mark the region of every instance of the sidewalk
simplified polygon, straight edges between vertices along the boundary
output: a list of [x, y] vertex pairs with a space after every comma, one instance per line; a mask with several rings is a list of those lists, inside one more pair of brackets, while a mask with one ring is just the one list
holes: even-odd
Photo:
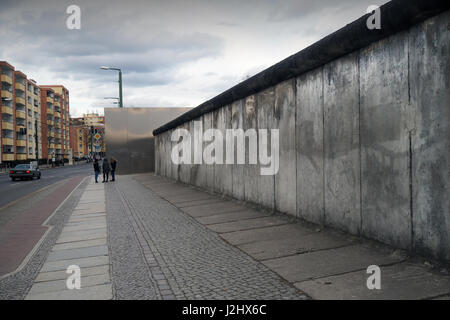
[[[91, 178], [72, 214], [47, 256], [27, 295], [27, 299], [187, 299], [289, 299], [293, 300], [314, 299], [450, 299], [450, 277], [444, 267], [433, 266], [418, 258], [411, 259], [404, 253], [379, 244], [329, 230], [320, 230], [317, 226], [301, 223], [285, 215], [275, 215], [252, 208], [247, 205], [149, 174], [119, 176], [116, 182], [94, 184]], [[78, 265], [81, 269], [81, 289], [67, 290], [65, 269], [70, 265]], [[381, 290], [369, 290], [366, 286], [367, 277], [366, 268], [371, 265], [378, 265], [381, 269]]]
[[[100, 300], [113, 298], [109, 273], [109, 262], [106, 231], [105, 193], [103, 184], [95, 184], [93, 178], [90, 181], [68, 221], [48, 256], [26, 298], [27, 300], [66, 299], [96, 299]], [[65, 282], [69, 276], [66, 272], [67, 268], [72, 265], [79, 266], [81, 271], [81, 289], [68, 289]]]
[[[301, 292], [314, 299], [450, 299], [450, 277], [448, 273], [448, 266], [433, 266], [428, 262], [419, 258], [408, 258], [405, 252], [392, 249], [386, 246], [329, 230], [320, 230], [317, 226], [301, 223], [285, 215], [274, 215], [256, 210], [238, 202], [204, 192], [188, 186], [148, 174], [134, 177], [152, 193], [166, 200], [174, 208], [193, 218], [195, 224], [205, 226], [210, 233], [216, 233], [229, 244], [238, 248], [297, 288]], [[367, 267], [371, 265], [378, 265], [381, 269], [381, 290], [369, 290], [366, 285], [367, 275]]]

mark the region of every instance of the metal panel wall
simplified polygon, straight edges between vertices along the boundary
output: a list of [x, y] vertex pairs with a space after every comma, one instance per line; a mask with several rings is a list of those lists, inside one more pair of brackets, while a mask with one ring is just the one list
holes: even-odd
[[155, 129], [180, 115], [190, 110], [190, 108], [105, 108], [105, 122], [106, 152], [108, 159], [112, 156], [116, 158], [118, 162], [117, 169], [117, 174], [127, 174], [147, 172], [153, 172], [155, 169], [155, 153], [154, 138], [152, 132]]

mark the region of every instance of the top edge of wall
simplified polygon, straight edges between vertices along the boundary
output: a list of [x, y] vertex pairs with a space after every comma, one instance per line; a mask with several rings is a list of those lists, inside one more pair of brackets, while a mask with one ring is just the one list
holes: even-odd
[[381, 13], [381, 29], [368, 30], [367, 25], [367, 19], [372, 14], [367, 14], [306, 48], [227, 90], [176, 118], [153, 131], [154, 136], [179, 126], [186, 122], [190, 121], [240, 99], [249, 96], [287, 80], [301, 75], [339, 58], [401, 31], [450, 9], [450, 1], [446, 0], [393, 0], [380, 7]]

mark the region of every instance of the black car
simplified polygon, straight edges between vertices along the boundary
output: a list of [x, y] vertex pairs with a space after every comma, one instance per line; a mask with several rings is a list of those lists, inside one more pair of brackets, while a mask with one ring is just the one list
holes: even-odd
[[41, 173], [38, 167], [36, 167], [30, 164], [19, 164], [14, 168], [10, 170], [10, 172], [9, 176], [10, 176], [12, 181], [15, 181], [16, 178], [20, 178], [21, 180], [26, 179], [32, 180], [35, 176], [38, 179], [42, 178], [41, 177]]

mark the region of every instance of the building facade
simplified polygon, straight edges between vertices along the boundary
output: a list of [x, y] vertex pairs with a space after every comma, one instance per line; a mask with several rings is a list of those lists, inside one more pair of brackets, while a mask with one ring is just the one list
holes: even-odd
[[0, 150], [1, 154], [0, 161], [2, 165], [12, 166], [18, 163], [25, 163], [37, 160], [41, 163], [48, 163], [54, 157], [69, 159], [70, 149], [69, 118], [69, 91], [61, 85], [39, 86], [34, 80], [30, 79], [22, 72], [17, 70], [6, 61], [0, 61], [1, 89], [0, 113], [1, 145]]
[[91, 157], [95, 155], [103, 156], [106, 152], [106, 150], [104, 120], [104, 116], [94, 113], [83, 114], [83, 117], [72, 118], [71, 121], [72, 139], [77, 136], [77, 142], [72, 142], [73, 155], [75, 158], [84, 156]]
[[71, 157], [70, 140], [70, 123], [69, 92], [63, 85], [41, 85], [41, 105], [43, 110], [45, 109], [41, 116], [42, 122], [46, 128], [42, 129], [44, 141], [47, 138], [47, 149], [43, 148], [44, 159], [67, 160]]

